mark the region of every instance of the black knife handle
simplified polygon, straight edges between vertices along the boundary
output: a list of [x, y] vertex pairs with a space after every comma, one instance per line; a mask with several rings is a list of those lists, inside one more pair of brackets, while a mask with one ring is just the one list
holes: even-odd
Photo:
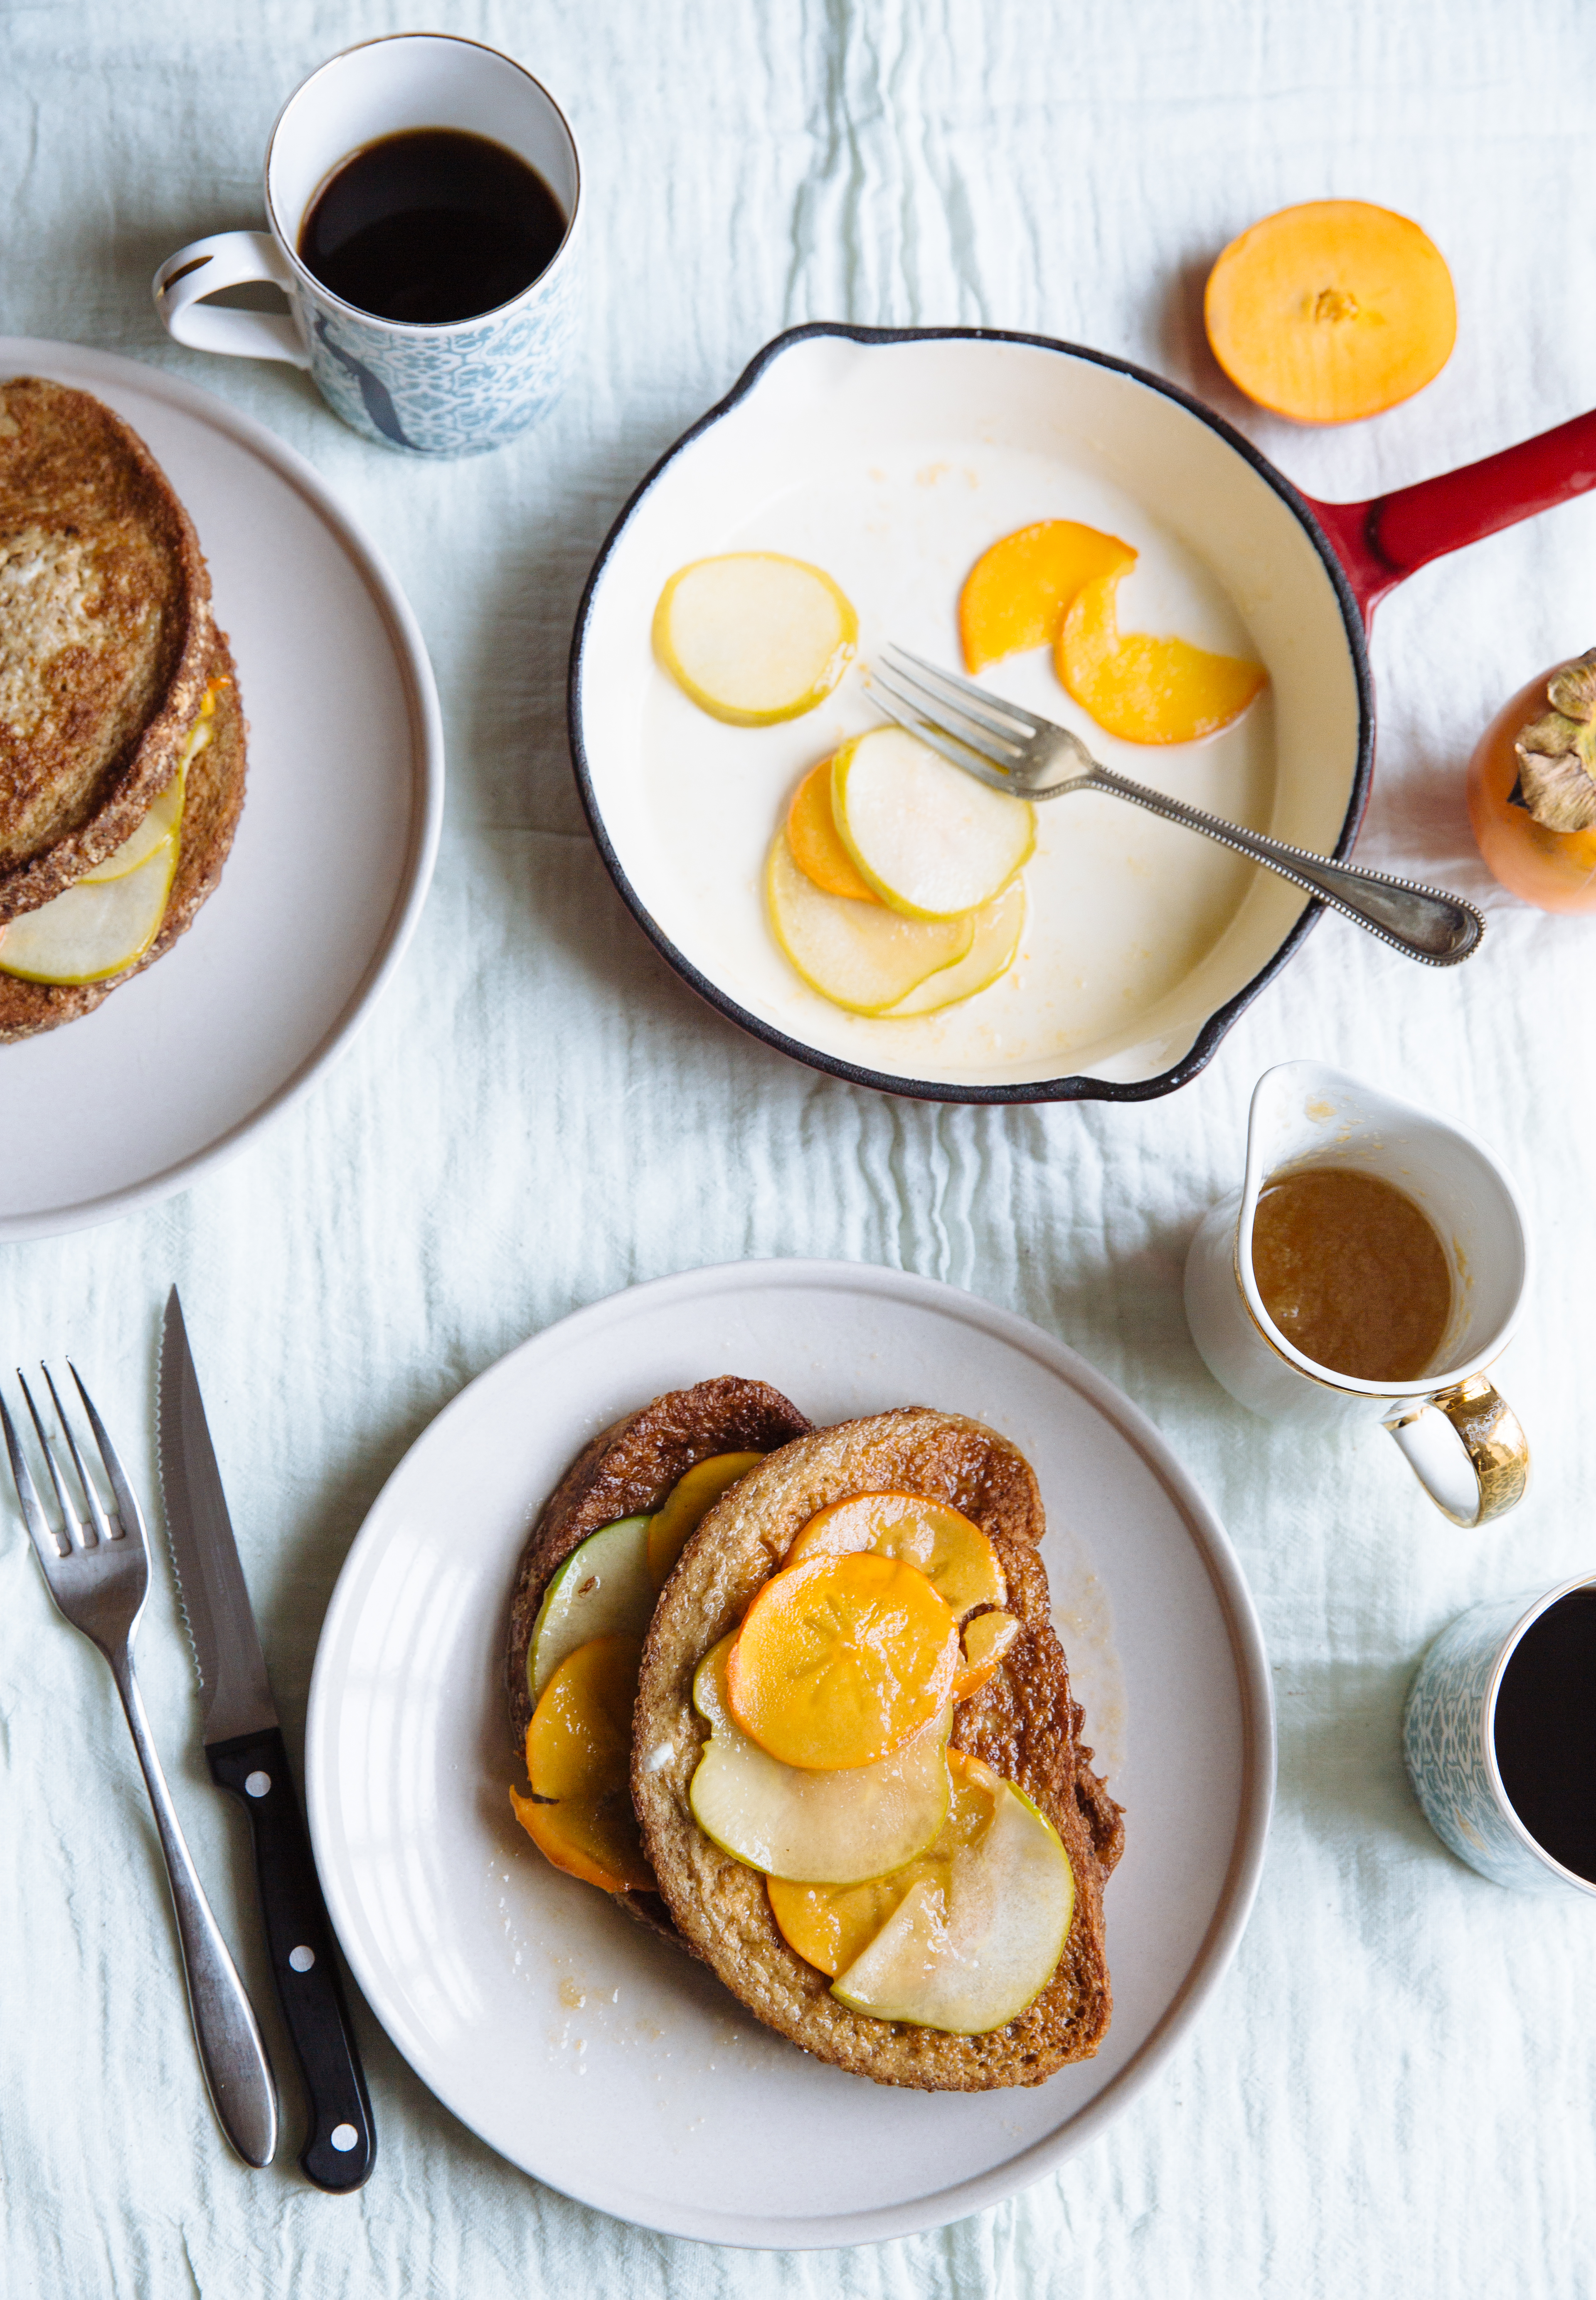
[[259, 1890], [277, 1994], [295, 2052], [312, 2109], [312, 2131], [299, 2160], [307, 2178], [324, 2191], [351, 2192], [364, 2184], [375, 2162], [376, 2137], [365, 2079], [339, 1979], [330, 1929], [281, 1733], [276, 1728], [207, 1746], [207, 1757], [215, 1783], [238, 1796], [249, 1813]]

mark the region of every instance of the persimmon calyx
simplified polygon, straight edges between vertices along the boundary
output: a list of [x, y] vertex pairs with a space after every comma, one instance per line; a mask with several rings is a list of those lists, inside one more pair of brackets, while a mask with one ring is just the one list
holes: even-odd
[[1544, 827], [1558, 832], [1579, 832], [1596, 828], [1596, 648], [1566, 663], [1548, 683], [1547, 698], [1551, 709], [1522, 729], [1515, 743], [1520, 794], [1532, 816]]

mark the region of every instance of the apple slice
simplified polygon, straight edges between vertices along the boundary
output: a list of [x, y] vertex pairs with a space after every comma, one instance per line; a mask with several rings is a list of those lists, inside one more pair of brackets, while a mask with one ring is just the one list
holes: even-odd
[[735, 1859], [773, 1875], [805, 1882], [853, 1883], [879, 1876], [915, 1858], [936, 1838], [946, 1815], [950, 1794], [946, 1753], [952, 1712], [947, 1705], [904, 1747], [871, 1765], [829, 1772], [802, 1771], [769, 1756], [740, 1729], [731, 1713], [726, 1686], [726, 1662], [736, 1631], [713, 1646], [694, 1674], [694, 1704], [712, 1731], [693, 1778], [688, 1798], [695, 1819], [710, 1839]]
[[971, 917], [935, 921], [911, 920], [880, 904], [867, 904], [821, 891], [796, 865], [784, 830], [773, 844], [767, 873], [767, 901], [772, 929], [783, 953], [809, 986], [838, 1005], [860, 1013], [877, 1013], [894, 1005], [927, 976], [954, 965], [971, 948], [977, 929]]
[[842, 746], [833, 760], [833, 812], [844, 844], [861, 877], [885, 904], [915, 920], [948, 919], [977, 910], [998, 896], [1025, 862], [1035, 844], [1035, 812], [1028, 803], [987, 788], [900, 727], [878, 728]]
[[836, 829], [831, 804], [831, 760], [827, 758], [808, 772], [793, 797], [785, 823], [790, 852], [799, 869], [825, 892], [875, 904], [878, 899], [856, 871]]
[[927, 977], [885, 1013], [891, 1019], [907, 1018], [935, 1012], [972, 996], [993, 984], [1009, 970], [1018, 951], [1026, 915], [1023, 881], [1017, 877], [994, 901], [974, 913], [975, 938], [965, 958]]
[[617, 1635], [641, 1641], [651, 1624], [657, 1592], [648, 1567], [649, 1516], [636, 1515], [602, 1527], [580, 1544], [552, 1577], [536, 1616], [527, 1659], [528, 1688], [535, 1706], [559, 1665], [578, 1647], [598, 1638]]
[[80, 879], [48, 903], [10, 921], [0, 945], [0, 971], [29, 980], [66, 985], [93, 982], [121, 973], [145, 954], [160, 929], [178, 860], [179, 840], [170, 834], [132, 870], [108, 880]]
[[859, 625], [852, 605], [828, 576], [810, 563], [772, 553], [734, 553], [694, 562], [671, 576], [658, 601], [653, 625], [654, 648], [662, 663], [694, 702], [716, 719], [741, 726], [762, 726], [794, 718], [815, 707], [835, 688], [854, 654]]
[[[124, 876], [142, 863], [176, 832], [180, 819], [184, 797], [186, 764], [194, 753], [186, 751], [185, 761], [127, 840], [97, 866], [74, 883], [78, 885], [101, 884]], [[209, 726], [200, 729], [209, 740]], [[194, 750], [204, 746], [196, 742]]]
[[832, 1994], [857, 2012], [965, 2035], [985, 2034], [1019, 2015], [1046, 1985], [1063, 1953], [1074, 1912], [1074, 1881], [1068, 1858], [1055, 1830], [1026, 1796], [977, 1761], [963, 1759], [964, 1784], [986, 1804], [985, 1824], [971, 1828], [965, 1814], [945, 1863], [927, 1864], [874, 1938], [835, 1979]]

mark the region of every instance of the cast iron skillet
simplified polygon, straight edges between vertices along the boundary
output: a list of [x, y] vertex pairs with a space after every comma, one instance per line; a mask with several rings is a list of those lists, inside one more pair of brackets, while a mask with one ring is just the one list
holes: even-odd
[[569, 665], [569, 723], [577, 784], [594, 840], [621, 896], [661, 955], [700, 997], [762, 1041], [819, 1070], [864, 1086], [921, 1099], [993, 1104], [1088, 1099], [1138, 1101], [1167, 1094], [1190, 1081], [1209, 1061], [1230, 1026], [1298, 949], [1323, 907], [1312, 899], [1296, 914], [1263, 964], [1206, 1018], [1179, 1057], [1156, 1075], [1127, 1080], [1078, 1075], [1011, 1083], [952, 1083], [869, 1070], [797, 1039], [748, 1010], [693, 962], [662, 929], [630, 879], [603, 806], [589, 752], [591, 636], [606, 578], [661, 480], [743, 403], [768, 371], [794, 347], [832, 338], [864, 347], [943, 342], [1026, 346], [1119, 379], [1136, 404], [1126, 412], [1134, 423], [1148, 392], [1185, 412], [1231, 452], [1237, 494], [1261, 480], [1289, 512], [1323, 568], [1323, 607], [1315, 612], [1317, 646], [1342, 650], [1357, 698], [1358, 734], [1346, 806], [1332, 851], [1340, 859], [1350, 854], [1367, 803], [1374, 743], [1374, 697], [1366, 634], [1376, 606], [1405, 577], [1441, 555], [1596, 487], [1596, 411], [1467, 466], [1366, 502], [1325, 503], [1305, 496], [1247, 439], [1191, 394], [1131, 362], [1043, 337], [967, 329], [886, 330], [818, 322], [787, 331], [761, 349], [727, 395], [676, 442], [644, 478], [619, 513], [592, 570], [578, 612]]

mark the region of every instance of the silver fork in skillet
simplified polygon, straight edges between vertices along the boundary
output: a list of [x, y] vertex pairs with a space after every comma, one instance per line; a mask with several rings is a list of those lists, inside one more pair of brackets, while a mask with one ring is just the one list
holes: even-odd
[[1101, 766], [1074, 732], [894, 645], [872, 673], [869, 692], [878, 709], [960, 769], [994, 788], [1034, 801], [1092, 790], [1109, 793], [1200, 832], [1266, 866], [1418, 962], [1439, 966], [1455, 965], [1471, 955], [1484, 934], [1484, 916], [1468, 902], [1448, 892], [1316, 855], [1192, 806]]
[[52, 1598], [65, 1620], [97, 1646], [111, 1668], [142, 1768], [168, 1871], [196, 2040], [212, 2102], [227, 2138], [243, 2159], [256, 2169], [270, 2164], [276, 2147], [277, 2108], [274, 2083], [255, 2017], [194, 1869], [149, 1730], [133, 1667], [132, 1648], [149, 1581], [147, 1541], [140, 1507], [117, 1454], [75, 1367], [71, 1368], [112, 1496], [107, 1506], [90, 1475], [47, 1366], [45, 1378], [88, 1516], [79, 1515], [36, 1403], [19, 1370], [18, 1378], [37, 1436], [62, 1523], [58, 1532], [46, 1513], [11, 1415], [0, 1396], [0, 1418], [18, 1499]]

